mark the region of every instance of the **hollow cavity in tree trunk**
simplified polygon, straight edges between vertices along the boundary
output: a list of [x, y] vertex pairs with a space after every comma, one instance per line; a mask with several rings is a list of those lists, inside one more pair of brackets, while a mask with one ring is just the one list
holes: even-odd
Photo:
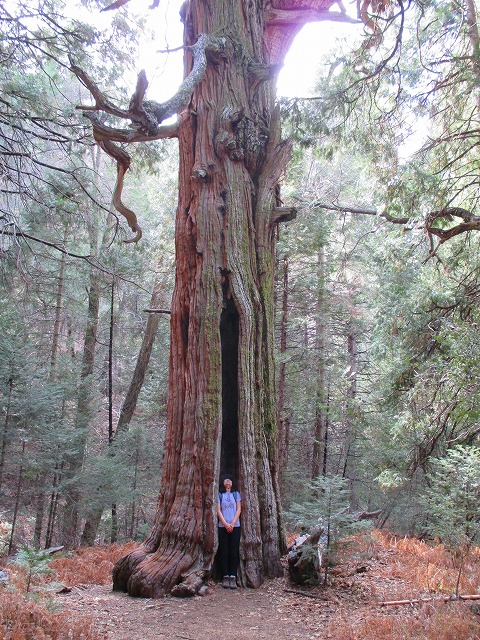
[[239, 329], [239, 316], [228, 287], [224, 284], [224, 301], [220, 324], [222, 364], [222, 431], [220, 468], [222, 473], [230, 474], [238, 479], [238, 351]]

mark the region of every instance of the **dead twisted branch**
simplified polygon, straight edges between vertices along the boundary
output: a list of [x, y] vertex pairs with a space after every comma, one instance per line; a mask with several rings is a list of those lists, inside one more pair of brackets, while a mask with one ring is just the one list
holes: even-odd
[[[144, 99], [149, 84], [144, 70], [139, 73], [135, 90], [127, 110], [120, 108], [107, 97], [85, 71], [71, 61], [71, 70], [89, 91], [94, 101], [94, 105], [81, 105], [77, 107], [92, 124], [94, 139], [105, 152], [117, 162], [117, 178], [113, 194], [112, 203], [116, 210], [124, 216], [135, 236], [124, 242], [137, 242], [143, 234], [135, 213], [121, 202], [125, 174], [131, 165], [131, 156], [118, 143], [125, 144], [177, 137], [182, 109], [186, 106], [193, 91], [203, 78], [207, 64], [206, 51], [220, 51], [225, 46], [225, 39], [201, 34], [195, 44], [190, 47], [193, 57], [192, 70], [183, 81], [174, 96], [162, 104]], [[99, 112], [131, 122], [129, 128], [117, 128], [100, 121]], [[180, 116], [175, 124], [159, 126], [164, 120], [174, 115]]]

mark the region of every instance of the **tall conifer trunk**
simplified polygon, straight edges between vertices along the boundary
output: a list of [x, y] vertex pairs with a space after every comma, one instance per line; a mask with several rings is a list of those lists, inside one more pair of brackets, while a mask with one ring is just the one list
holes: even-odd
[[[176, 220], [176, 284], [172, 302], [170, 368], [165, 449], [162, 473], [162, 490], [152, 534], [141, 547], [120, 561], [114, 569], [114, 587], [138, 596], [158, 597], [169, 591], [179, 596], [195, 593], [211, 572], [217, 543], [216, 509], [219, 474], [226, 468], [237, 475], [242, 496], [241, 581], [257, 588], [266, 576], [280, 575], [283, 546], [278, 487], [275, 380], [273, 357], [273, 294], [275, 223], [280, 219], [275, 206], [275, 190], [290, 157], [290, 145], [280, 140], [279, 114], [275, 106], [275, 77], [293, 37], [307, 19], [299, 8], [328, 9], [332, 2], [292, 2], [288, 21], [267, 23], [267, 3], [257, 0], [191, 0], [184, 5], [185, 46], [193, 45], [201, 33], [226, 39], [221, 52], [207, 52], [207, 68], [182, 117], [178, 136], [180, 148], [179, 199]], [[190, 50], [186, 48], [185, 73], [193, 66]]]
[[322, 244], [319, 249], [317, 259], [318, 271], [317, 278], [315, 332], [316, 380], [316, 396], [315, 417], [314, 436], [312, 460], [312, 479], [324, 474], [324, 461], [327, 453], [326, 448], [326, 430], [327, 426], [326, 405], [327, 394], [326, 389], [326, 329], [325, 316], [326, 312], [325, 305], [326, 301], [325, 282], [325, 248]]
[[289, 435], [290, 419], [285, 407], [286, 399], [286, 366], [285, 357], [287, 349], [288, 304], [289, 298], [289, 263], [288, 256], [286, 255], [282, 259], [283, 267], [283, 278], [281, 298], [280, 339], [280, 354], [282, 358], [279, 366], [277, 411], [278, 433], [279, 478], [282, 482], [282, 473], [287, 468], [289, 456]]

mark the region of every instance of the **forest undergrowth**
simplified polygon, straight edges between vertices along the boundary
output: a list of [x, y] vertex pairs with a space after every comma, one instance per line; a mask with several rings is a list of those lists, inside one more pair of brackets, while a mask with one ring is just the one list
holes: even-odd
[[[480, 638], [480, 606], [475, 602], [453, 600], [445, 603], [446, 598], [455, 593], [459, 572], [461, 558], [450, 553], [443, 544], [426, 542], [412, 537], [398, 537], [387, 532], [374, 531], [368, 540], [366, 536], [358, 536], [343, 543], [339, 554], [338, 563], [334, 571], [340, 579], [333, 583], [333, 590], [342, 586], [342, 576], [358, 554], [370, 560], [369, 571], [376, 574], [370, 585], [371, 598], [366, 607], [347, 612], [330, 623], [328, 638], [336, 640], [432, 640], [476, 640]], [[480, 593], [480, 550], [477, 546], [471, 552], [468, 558], [464, 559], [458, 587], [460, 595]], [[381, 606], [384, 601], [410, 601], [429, 598], [430, 602], [393, 606]]]
[[[282, 581], [273, 582], [276, 592], [273, 596], [304, 624], [306, 636], [334, 640], [460, 640], [480, 640], [480, 607], [477, 601], [443, 601], [455, 592], [460, 559], [451, 555], [443, 545], [406, 537], [400, 538], [386, 532], [374, 531], [369, 534], [352, 537], [341, 543], [326, 586], [303, 588], [294, 587]], [[8, 573], [8, 583], [0, 589], [0, 639], [5, 640], [97, 640], [108, 637], [100, 631], [98, 623], [106, 613], [87, 606], [73, 615], [66, 608], [59, 610], [59, 593], [95, 585], [110, 585], [113, 563], [135, 544], [84, 548], [67, 555], [52, 558], [47, 575], [32, 575], [30, 588], [27, 594], [28, 575], [25, 569], [4, 559], [1, 568]], [[475, 548], [463, 563], [459, 586], [459, 594], [474, 594], [480, 591], [480, 549]], [[431, 598], [431, 602], [394, 606], [381, 606], [385, 600], [412, 600], [416, 598]], [[129, 607], [140, 607], [139, 601], [127, 599]], [[211, 598], [222, 592], [212, 584]], [[307, 631], [317, 628], [318, 632], [310, 636]], [[205, 600], [195, 598], [199, 603], [200, 608]], [[331, 614], [324, 615], [329, 606]], [[170, 598], [173, 607], [176, 600]]]
[[99, 636], [95, 628], [93, 617], [89, 615], [73, 620], [67, 610], [59, 610], [52, 596], [62, 590], [85, 584], [110, 584], [113, 564], [130, 549], [134, 547], [135, 543], [92, 547], [77, 550], [71, 554], [63, 554], [59, 557], [53, 556], [49, 568], [49, 572], [41, 576], [33, 576], [32, 587], [27, 594], [28, 577], [26, 569], [4, 559], [1, 564], [8, 576], [8, 583], [0, 588], [0, 640], [98, 640]]

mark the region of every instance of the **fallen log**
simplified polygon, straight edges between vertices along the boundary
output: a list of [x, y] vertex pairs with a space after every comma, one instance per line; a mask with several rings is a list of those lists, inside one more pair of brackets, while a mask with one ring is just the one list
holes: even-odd
[[469, 595], [462, 595], [458, 596], [454, 595], [435, 598], [436, 597], [426, 598], [410, 599], [402, 600], [384, 601], [379, 603], [381, 607], [386, 606], [392, 606], [411, 605], [424, 603], [441, 602], [447, 603], [448, 602], [453, 602], [461, 600], [468, 601], [476, 600], [480, 600], [480, 594], [471, 594]]
[[52, 547], [50, 547], [42, 551], [42, 553], [54, 554], [59, 552], [63, 550], [64, 549], [64, 545], [60, 545], [62, 546]]
[[[298, 536], [294, 543], [289, 547], [287, 558], [289, 578], [292, 582], [299, 585], [307, 584], [312, 585], [321, 584], [326, 578], [326, 571], [324, 554], [328, 551], [328, 537], [327, 533], [328, 527], [327, 523], [321, 523], [319, 518], [319, 524], [308, 532]], [[377, 518], [382, 514], [381, 510], [373, 511], [360, 511], [350, 515], [354, 521], [369, 520]], [[347, 508], [340, 513], [345, 514], [349, 513], [349, 509]]]
[[354, 514], [357, 520], [361, 520], [372, 519], [378, 518], [381, 515], [382, 511], [381, 509], [369, 512], [366, 511], [358, 512]]

